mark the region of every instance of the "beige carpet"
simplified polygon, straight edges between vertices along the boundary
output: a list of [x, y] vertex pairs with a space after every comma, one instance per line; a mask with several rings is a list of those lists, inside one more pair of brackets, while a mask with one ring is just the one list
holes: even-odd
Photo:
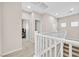
[[19, 51], [13, 53], [3, 56], [4, 57], [33, 57], [34, 53], [34, 43], [32, 41], [23, 39], [23, 49]]

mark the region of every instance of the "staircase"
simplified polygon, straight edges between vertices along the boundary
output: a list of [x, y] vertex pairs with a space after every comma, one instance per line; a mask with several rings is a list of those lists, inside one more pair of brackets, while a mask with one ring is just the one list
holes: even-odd
[[64, 44], [63, 51], [63, 55], [64, 57], [68, 57], [69, 55], [69, 45], [65, 43]]
[[54, 37], [55, 36], [50, 36], [39, 33], [36, 32], [35, 35], [35, 56], [40, 57], [79, 57], [79, 41], [71, 40], [66, 39], [62, 38]]
[[[79, 47], [72, 46], [72, 57], [79, 57]], [[64, 44], [63, 51], [63, 55], [64, 57], [68, 57], [69, 55], [69, 45], [65, 43]]]

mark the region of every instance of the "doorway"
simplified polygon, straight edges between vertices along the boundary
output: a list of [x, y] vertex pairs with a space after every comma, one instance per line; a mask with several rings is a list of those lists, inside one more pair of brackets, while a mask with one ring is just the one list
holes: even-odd
[[27, 44], [25, 43], [28, 43], [30, 40], [30, 34], [29, 36], [30, 32], [30, 29], [29, 31], [30, 25], [29, 20], [25, 19], [22, 19], [22, 44], [23, 48], [26, 47]]
[[31, 41], [30, 36], [31, 38], [30, 31], [31, 33], [30, 26], [30, 20], [28, 19], [22, 19], [22, 47], [24, 51], [23, 55], [25, 52], [26, 55], [24, 56], [33, 56], [34, 50], [34, 43]]
[[39, 34], [40, 30], [40, 20], [35, 20], [35, 32], [36, 30]]
[[28, 37], [29, 33], [29, 21], [25, 19], [22, 19], [22, 39], [24, 39], [28, 40], [29, 39], [29, 35]]

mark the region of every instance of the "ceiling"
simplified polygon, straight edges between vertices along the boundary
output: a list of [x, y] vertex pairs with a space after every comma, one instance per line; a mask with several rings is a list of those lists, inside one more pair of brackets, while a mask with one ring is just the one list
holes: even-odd
[[[52, 15], [56, 17], [63, 17], [63, 16], [68, 16], [68, 15], [76, 14], [76, 13], [79, 13], [79, 2], [41, 2], [41, 3], [38, 3], [38, 2], [24, 2], [24, 3], [22, 3], [22, 8], [29, 11], [35, 11], [40, 13], [47, 13]], [[29, 6], [31, 6], [29, 7]], [[41, 4], [42, 3], [42, 4]], [[41, 4], [41, 5], [40, 4]]]

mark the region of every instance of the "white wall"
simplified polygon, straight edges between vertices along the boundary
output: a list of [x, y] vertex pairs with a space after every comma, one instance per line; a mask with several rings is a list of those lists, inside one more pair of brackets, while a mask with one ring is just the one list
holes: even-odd
[[11, 3], [4, 3], [3, 8], [3, 37], [2, 46], [2, 50], [3, 54], [16, 50], [22, 48], [22, 39], [21, 36], [22, 38], [22, 34], [21, 31], [22, 33], [22, 29], [21, 26], [22, 28], [21, 23], [21, 16], [22, 18], [21, 13], [21, 3], [13, 3], [9, 2]]
[[31, 14], [27, 12], [22, 11], [22, 16], [23, 24], [23, 28], [26, 28], [26, 23], [30, 22], [31, 16]]
[[2, 41], [1, 43], [2, 39], [2, 3], [0, 3], [0, 57], [1, 55], [1, 46], [2, 44], [1, 45]]
[[31, 14], [27, 12], [22, 11], [22, 19], [25, 19], [29, 20], [31, 18]]
[[[79, 22], [79, 14], [74, 14], [74, 15], [63, 17], [59, 18], [58, 21], [58, 31], [63, 32], [67, 32], [67, 34], [66, 38], [69, 39], [77, 40], [78, 39], [79, 41], [79, 26], [75, 27], [73, 27], [71, 26], [71, 22]], [[66, 27], [61, 27], [61, 23], [66, 23]]]
[[41, 25], [42, 29], [41, 27], [41, 32], [47, 34], [45, 33], [57, 32], [57, 22], [56, 18], [50, 15], [46, 14], [44, 14], [42, 20], [41, 21]]

